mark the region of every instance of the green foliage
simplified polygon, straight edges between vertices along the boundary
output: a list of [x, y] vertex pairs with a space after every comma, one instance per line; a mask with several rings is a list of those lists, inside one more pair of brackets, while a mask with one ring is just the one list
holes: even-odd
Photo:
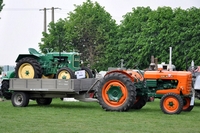
[[[39, 43], [40, 49], [43, 52], [45, 52], [45, 48], [51, 48], [55, 51], [61, 50], [62, 51], [66, 51], [75, 50], [81, 53], [81, 58], [85, 64], [89, 64], [97, 69], [108, 68], [104, 65], [106, 56], [105, 53], [107, 45], [112, 45], [109, 43], [116, 44], [113, 43], [117, 28], [115, 21], [112, 19], [110, 14], [106, 12], [104, 8], [100, 6], [97, 2], [94, 3], [88, 0], [81, 5], [75, 5], [75, 10], [69, 13], [69, 17], [64, 20], [60, 19], [56, 24], [50, 23], [49, 26], [49, 33], [43, 33], [42, 43]], [[107, 64], [109, 59], [106, 59]]]
[[143, 29], [144, 31], [144, 26], [146, 26], [146, 23], [149, 18], [149, 16], [148, 14], [152, 11], [150, 8], [150, 7], [145, 8], [143, 7], [139, 7], [137, 8], [133, 8], [132, 11], [123, 16], [125, 18], [124, 19], [121, 24], [119, 29], [118, 38], [120, 38], [118, 50], [121, 57], [125, 61], [125, 65], [127, 68], [131, 68], [135, 65], [134, 64], [139, 62], [142, 63], [141, 65], [147, 64], [148, 60], [148, 56], [149, 46], [148, 42], [145, 41], [146, 39], [144, 35], [142, 34], [144, 34]]
[[[141, 7], [133, 8], [132, 11], [124, 15], [120, 25], [117, 25], [108, 12], [96, 2], [94, 3], [88, 0], [81, 5], [75, 5], [75, 10], [69, 13], [69, 17], [64, 20], [60, 19], [57, 23], [49, 25], [49, 33], [43, 33], [42, 43], [40, 43], [40, 49], [44, 52], [44, 48], [52, 48], [55, 50], [68, 51], [74, 49], [82, 53], [81, 58], [87, 64], [89, 63], [92, 67], [98, 70], [107, 70], [108, 67], [119, 67], [120, 60], [124, 58], [125, 68], [132, 68], [136, 63], [140, 64], [139, 68], [144, 69], [148, 67], [150, 63], [150, 59], [152, 55], [158, 59], [158, 63], [164, 62], [169, 63], [169, 47], [172, 47], [172, 62], [178, 70], [186, 70], [190, 63], [193, 59], [195, 61], [195, 65], [200, 65], [200, 59], [198, 56], [200, 45], [200, 9], [193, 7], [186, 10], [179, 8], [172, 9], [171, 7], [159, 7], [155, 10], [153, 10], [149, 7]], [[187, 60], [188, 61], [187, 65], [185, 65]]]
[[[83, 3], [84, 4], [77, 6], [76, 4], [76, 9], [72, 12], [69, 13], [69, 18], [68, 16], [69, 21], [65, 24], [68, 34], [65, 36], [70, 40], [72, 40], [68, 43], [71, 43], [81, 54], [82, 52], [82, 60], [88, 62], [93, 67], [97, 68], [105, 67], [105, 64], [102, 64], [105, 58], [105, 54], [106, 46], [109, 45], [113, 38], [115, 33], [116, 33], [116, 25], [114, 20], [112, 19], [110, 14], [106, 12], [104, 8], [100, 6], [97, 2], [94, 3], [89, 0]], [[93, 65], [96, 64], [95, 66]]]
[[47, 33], [43, 32], [43, 38], [41, 39], [43, 43], [39, 43], [40, 50], [44, 53], [48, 52], [47, 51], [47, 50], [51, 51], [49, 50], [58, 51], [69, 51], [73, 49], [72, 44], [71, 46], [69, 42], [68, 44], [65, 36], [66, 32], [66, 30], [64, 26], [67, 20], [65, 20], [59, 19], [57, 23], [52, 23], [52, 21], [49, 25], [49, 28], [48, 29], [49, 33]]
[[0, 13], [5, 5], [4, 3], [3, 5], [3, 0], [0, 0]]
[[200, 37], [199, 39], [200, 31], [200, 18], [198, 17], [200, 13], [200, 9], [194, 8], [195, 7], [185, 10], [178, 8], [173, 10], [169, 7], [158, 7], [157, 10], [152, 10], [148, 7], [144, 8], [145, 7], [138, 7], [136, 10], [134, 7], [132, 12], [125, 15], [120, 28], [119, 32], [121, 40], [119, 44], [119, 49], [121, 57], [124, 57], [126, 65], [126, 67], [132, 67], [136, 62], [140, 62], [140, 67], [145, 68], [149, 66], [151, 54], [158, 58], [159, 63], [164, 62], [168, 63], [169, 59], [169, 47], [172, 47], [173, 51], [172, 58], [172, 63], [176, 65], [177, 69], [180, 70], [186, 69], [184, 64], [186, 63], [186, 59], [188, 59], [188, 66], [192, 60], [195, 60], [195, 64], [200, 64], [198, 56], [198, 52], [200, 45]]

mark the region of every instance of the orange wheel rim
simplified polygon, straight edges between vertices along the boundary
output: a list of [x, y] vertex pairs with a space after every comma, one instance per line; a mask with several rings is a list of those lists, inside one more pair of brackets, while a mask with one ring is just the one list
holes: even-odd
[[184, 98], [184, 103], [183, 110], [187, 109], [190, 105], [190, 98], [186, 97], [188, 98]]
[[[106, 83], [103, 87], [102, 92], [102, 97], [105, 103], [110, 106], [114, 107], [118, 107], [122, 105], [124, 105], [122, 104], [126, 101], [128, 94], [128, 92], [126, 87], [121, 81], [117, 80], [110, 80], [110, 81]], [[111, 86], [118, 87], [119, 87], [122, 93], [122, 95], [118, 101], [114, 101], [110, 100], [109, 96], [108, 95], [108, 91], [110, 90]]]
[[170, 96], [166, 98], [165, 99], [163, 103], [163, 106], [166, 111], [170, 112], [174, 112], [174, 111], [178, 110], [178, 109], [180, 105], [179, 106], [179, 101], [175, 98], [171, 96]]

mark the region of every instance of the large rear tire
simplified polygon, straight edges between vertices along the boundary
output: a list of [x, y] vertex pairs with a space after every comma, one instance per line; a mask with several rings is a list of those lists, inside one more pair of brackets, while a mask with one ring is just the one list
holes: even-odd
[[15, 67], [16, 78], [26, 79], [41, 78], [42, 76], [42, 69], [39, 63], [36, 59], [30, 57], [26, 57], [24, 58], [23, 58], [17, 62], [16, 69]]
[[27, 93], [21, 92], [14, 92], [12, 95], [11, 102], [12, 100], [12, 105], [16, 107], [26, 107], [28, 105], [29, 101], [29, 95]]
[[9, 81], [7, 80], [3, 80], [2, 83], [1, 89], [3, 97], [7, 99], [8, 100], [10, 100], [12, 95], [11, 91], [10, 93], [9, 90]]
[[37, 98], [36, 101], [38, 105], [50, 105], [52, 101], [52, 98]]
[[145, 96], [138, 96], [137, 98], [136, 96], [136, 101], [132, 107], [132, 109], [140, 109], [144, 106], [145, 106], [147, 101], [147, 97]]
[[192, 110], [194, 106], [193, 104], [191, 107], [190, 103], [191, 99], [190, 97], [184, 97], [183, 100], [183, 109], [181, 110], [185, 111], [189, 111], [188, 112]]
[[163, 112], [167, 114], [180, 114], [183, 108], [183, 101], [180, 95], [178, 95], [174, 93], [168, 93], [164, 95], [161, 99], [160, 103], [160, 107]]
[[64, 68], [59, 69], [56, 75], [56, 79], [74, 79], [75, 77], [75, 76], [74, 72], [70, 69], [66, 67]]
[[92, 71], [87, 67], [82, 67], [81, 70], [85, 70], [85, 78], [93, 78], [94, 77]]
[[97, 98], [100, 104], [104, 110], [109, 111], [128, 111], [133, 105], [135, 101], [136, 97], [136, 89], [133, 83], [130, 79], [130, 78], [123, 74], [119, 73], [111, 73], [107, 75], [101, 80], [100, 81], [97, 92]]

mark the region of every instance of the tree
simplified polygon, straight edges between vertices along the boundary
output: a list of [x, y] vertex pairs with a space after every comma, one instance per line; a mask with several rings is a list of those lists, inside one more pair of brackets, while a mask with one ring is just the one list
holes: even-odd
[[105, 70], [109, 67], [118, 67], [121, 59], [124, 59], [126, 68], [132, 68], [137, 63], [139, 63], [142, 70], [149, 67], [151, 55], [158, 58], [158, 63], [164, 62], [168, 63], [169, 59], [169, 47], [172, 47], [173, 52], [172, 55], [172, 62], [178, 70], [187, 70], [186, 60], [190, 62], [194, 60], [196, 65], [200, 64], [200, 60], [198, 57], [200, 46], [200, 16], [200, 9], [194, 7], [184, 10], [180, 8], [173, 9], [170, 7], [159, 7], [155, 10], [153, 10], [149, 7], [141, 7], [133, 8], [131, 13], [130, 11], [124, 15], [120, 25], [117, 25], [110, 15], [97, 2], [93, 3], [89, 0], [88, 0], [81, 5], [77, 6], [74, 11], [69, 13], [69, 17], [63, 20], [59, 20], [56, 24], [49, 24], [49, 34], [43, 33], [44, 37], [42, 41], [44, 45], [39, 47], [42, 49], [47, 46], [56, 50], [59, 50], [59, 45], [62, 51], [63, 50], [75, 49], [82, 53], [81, 57], [84, 62], [89, 63], [95, 68], [99, 70]]
[[104, 58], [108, 57], [105, 55], [107, 46], [114, 40], [114, 37], [117, 33], [117, 26], [115, 20], [113, 20], [110, 14], [102, 7], [96, 2], [94, 3], [88, 0], [81, 5], [75, 5], [75, 10], [69, 13], [67, 18], [63, 20], [61, 18], [56, 24], [50, 23], [48, 29], [49, 33], [43, 33], [42, 41], [39, 45], [42, 52], [45, 52], [45, 48], [51, 48], [55, 50], [67, 51], [71, 50], [75, 50], [81, 53], [81, 59], [86, 63], [84, 64], [89, 64], [97, 69], [101, 70], [105, 68], [107, 69], [108, 65], [102, 64], [104, 60], [108, 61], [109, 60]]
[[4, 3], [3, 5], [3, 0], [0, 0], [0, 13], [5, 5]]
[[136, 63], [140, 62], [142, 67], [147, 67], [147, 62], [149, 62], [149, 56], [148, 58], [149, 53], [147, 50], [149, 49], [148, 44], [146, 40], [146, 37], [142, 34], [145, 34], [143, 30], [149, 18], [149, 13], [151, 13], [153, 11], [149, 8], [151, 7], [138, 7], [132, 9], [132, 12], [130, 12], [123, 16], [124, 19], [123, 20], [119, 27], [118, 36], [119, 39], [118, 50], [120, 57], [118, 58], [124, 59], [126, 68], [132, 68]]
[[47, 53], [48, 52], [47, 50], [59, 51], [63, 52], [61, 51], [69, 51], [73, 49], [72, 45], [69, 44], [71, 43], [66, 43], [69, 41], [67, 41], [65, 36], [66, 32], [66, 30], [64, 26], [67, 20], [66, 19], [62, 20], [64, 19], [59, 19], [58, 22], [54, 23], [51, 22], [48, 26], [49, 27], [48, 29], [49, 33], [47, 33], [43, 32], [43, 38], [41, 39], [42, 43], [39, 43], [39, 47], [40, 49], [43, 53]]
[[96, 2], [94, 3], [89, 0], [88, 0], [82, 4], [78, 6], [76, 5], [75, 4], [76, 8], [74, 11], [69, 13], [69, 18], [68, 16], [69, 21], [65, 24], [65, 26], [67, 30], [66, 37], [72, 42], [70, 42], [78, 51], [82, 53], [82, 59], [87, 62], [93, 66], [95, 65], [97, 69], [99, 69], [106, 66], [104, 65], [106, 64], [102, 65], [98, 64], [98, 62], [102, 62], [100, 60], [105, 57], [105, 51], [110, 39], [113, 39], [114, 33], [116, 33], [117, 26], [115, 20], [113, 20], [110, 14], [102, 7]]
[[172, 47], [172, 62], [178, 70], [186, 70], [186, 59], [190, 62], [195, 59], [195, 64], [200, 64], [200, 60], [198, 56], [200, 45], [200, 37], [199, 39], [200, 31], [200, 18], [198, 17], [200, 14], [200, 9], [194, 7], [186, 10], [180, 9], [182, 8], [171, 9], [171, 7], [158, 7], [157, 10], [151, 10], [148, 6], [147, 8], [141, 7], [136, 7], [138, 8], [133, 8], [132, 12], [125, 14], [122, 23], [119, 28], [119, 39], [120, 37], [119, 46], [119, 54], [125, 61], [127, 67], [133, 67], [134, 63], [139, 62], [141, 68], [146, 68], [150, 64], [150, 60], [151, 54], [158, 58], [159, 63], [164, 62], [168, 63], [169, 59], [169, 47]]
[[3, 5], [3, 0], [0, 0], [0, 13], [5, 5], [4, 3]]

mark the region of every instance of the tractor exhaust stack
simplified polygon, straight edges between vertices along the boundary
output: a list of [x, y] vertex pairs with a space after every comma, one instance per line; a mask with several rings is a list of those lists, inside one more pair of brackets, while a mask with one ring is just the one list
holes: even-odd
[[172, 71], [172, 57], [171, 59], [172, 55], [172, 47], [169, 47], [170, 49], [169, 62], [169, 71]]

